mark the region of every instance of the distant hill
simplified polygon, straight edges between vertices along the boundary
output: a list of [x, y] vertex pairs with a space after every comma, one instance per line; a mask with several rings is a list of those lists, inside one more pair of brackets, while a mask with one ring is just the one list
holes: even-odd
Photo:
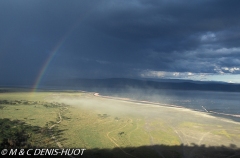
[[223, 91], [236, 92], [240, 92], [240, 84], [227, 83], [221, 82], [203, 82], [199, 81], [183, 80], [170, 80], [172, 79], [166, 80], [167, 79], [157, 81], [145, 80], [138, 79], [120, 78], [109, 78], [105, 79], [75, 79], [61, 80], [53, 81], [45, 83], [46, 86], [62, 87], [62, 88], [66, 87], [70, 88], [86, 90], [92, 90], [98, 88], [114, 88], [119, 89], [117, 88], [123, 89], [128, 88], [149, 89], [163, 89], [184, 90], [191, 90], [212, 91]]

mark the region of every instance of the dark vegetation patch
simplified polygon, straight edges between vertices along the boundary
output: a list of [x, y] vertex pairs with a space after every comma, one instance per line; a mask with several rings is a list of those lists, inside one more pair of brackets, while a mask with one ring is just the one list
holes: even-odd
[[99, 114], [97, 115], [101, 118], [106, 118], [110, 116], [111, 115], [103, 114]]
[[117, 117], [115, 117], [115, 121], [116, 119], [117, 121], [121, 119]]
[[[57, 116], [57, 120], [56, 122], [52, 121], [46, 122], [45, 127], [35, 126], [28, 124], [22, 120], [23, 121], [17, 120], [11, 120], [7, 118], [1, 119], [0, 120], [0, 149], [3, 148], [7, 149], [18, 148], [59, 148], [56, 144], [56, 140], [59, 142], [66, 140], [63, 136], [63, 132], [67, 129], [62, 129], [60, 130], [58, 126], [61, 119], [65, 119], [70, 120], [70, 118], [64, 117], [63, 114], [67, 112], [67, 105], [63, 104], [64, 103], [50, 102], [38, 101], [18, 100], [0, 100], [0, 109], [2, 109], [6, 106], [11, 105], [17, 105], [17, 107], [21, 105], [35, 105], [35, 107], [37, 107], [36, 105], [41, 105], [47, 108], [56, 108], [60, 110], [60, 111]], [[36, 120], [34, 119], [25, 117], [24, 119], [32, 120]], [[16, 108], [13, 110], [21, 110], [20, 108]], [[52, 138], [54, 137], [55, 139]]]
[[12, 120], [5, 118], [4, 119], [0, 119], [0, 134], [1, 132], [0, 139], [0, 148], [8, 148], [6, 149], [15, 148], [29, 148], [54, 147], [54, 146], [53, 142], [49, 136], [48, 132], [48, 128], [46, 127], [33, 126], [25, 123], [25, 122], [18, 120]]
[[120, 132], [118, 133], [121, 137], [121, 135], [125, 134], [125, 132]]
[[63, 103], [54, 102], [50, 102], [36, 101], [19, 100], [18, 100], [0, 100], [0, 108], [0, 110], [2, 105], [1, 104], [8, 105], [42, 105], [47, 108], [53, 108], [66, 107], [67, 105]]
[[6, 89], [0, 89], [0, 93], [5, 93], [10, 91]]

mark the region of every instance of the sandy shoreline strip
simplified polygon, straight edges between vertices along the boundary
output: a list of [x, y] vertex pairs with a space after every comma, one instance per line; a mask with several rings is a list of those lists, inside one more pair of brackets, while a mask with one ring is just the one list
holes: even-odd
[[[118, 100], [122, 101], [135, 103], [140, 104], [147, 104], [156, 107], [173, 108], [176, 110], [186, 111], [191, 112], [195, 114], [205, 116], [203, 117], [216, 118], [222, 118], [220, 119], [226, 122], [229, 122], [237, 124], [240, 124], [240, 122], [235, 121], [224, 117], [212, 116], [218, 114], [227, 116], [231, 116], [240, 118], [240, 115], [236, 115], [230, 114], [221, 113], [210, 111], [201, 111], [197, 109], [191, 109], [181, 106], [169, 104], [158, 103], [149, 101], [141, 101], [128, 98], [122, 98], [118, 97], [106, 96], [101, 95], [98, 93], [94, 93], [92, 94], [96, 97], [99, 97], [109, 99]], [[212, 114], [214, 115], [209, 115]]]

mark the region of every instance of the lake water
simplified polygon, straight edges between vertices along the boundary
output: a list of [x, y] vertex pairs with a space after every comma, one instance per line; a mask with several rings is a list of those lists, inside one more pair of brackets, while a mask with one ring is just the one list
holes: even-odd
[[[77, 87], [73, 88], [71, 87], [70, 89], [90, 91], [91, 92], [97, 92], [103, 95], [124, 98], [128, 98], [141, 101], [147, 101], [154, 102], [162, 104], [166, 104], [166, 106], [174, 105], [183, 107], [198, 111], [207, 112], [210, 114], [231, 119], [240, 122], [240, 92], [230, 92], [208, 91], [204, 91], [182, 90], [168, 90], [144, 89], [122, 88], [124, 89], [116, 88], [92, 88], [80, 89]], [[56, 87], [57, 90], [62, 88]], [[42, 87], [47, 89], [50, 87]]]
[[234, 92], [223, 92], [203, 91], [199, 91], [177, 90], [138, 90], [136, 89], [122, 90], [107, 89], [99, 91], [101, 95], [108, 95], [117, 97], [128, 98], [136, 100], [144, 101], [148, 101], [166, 104], [182, 106], [183, 107], [199, 111], [209, 112], [209, 113], [223, 117], [226, 117], [240, 122], [240, 93]]

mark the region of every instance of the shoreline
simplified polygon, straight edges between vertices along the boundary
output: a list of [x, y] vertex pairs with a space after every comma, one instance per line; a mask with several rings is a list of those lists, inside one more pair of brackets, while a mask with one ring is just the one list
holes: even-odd
[[200, 111], [199, 109], [193, 109], [187, 108], [183, 106], [180, 106], [171, 104], [157, 103], [158, 102], [144, 101], [136, 100], [128, 98], [124, 98], [109, 96], [100, 95], [99, 93], [95, 92], [94, 91], [93, 96], [98, 97], [115, 100], [117, 100], [121, 101], [134, 103], [139, 104], [145, 104], [158, 107], [160, 106], [166, 108], [172, 108], [176, 110], [187, 111], [192, 112], [198, 115], [201, 115], [205, 117], [216, 118], [214, 119], [219, 118], [224, 121], [233, 123], [238, 124], [240, 125], [240, 115], [236, 115], [230, 114], [220, 113], [212, 111], [207, 111], [205, 108], [204, 111]]

